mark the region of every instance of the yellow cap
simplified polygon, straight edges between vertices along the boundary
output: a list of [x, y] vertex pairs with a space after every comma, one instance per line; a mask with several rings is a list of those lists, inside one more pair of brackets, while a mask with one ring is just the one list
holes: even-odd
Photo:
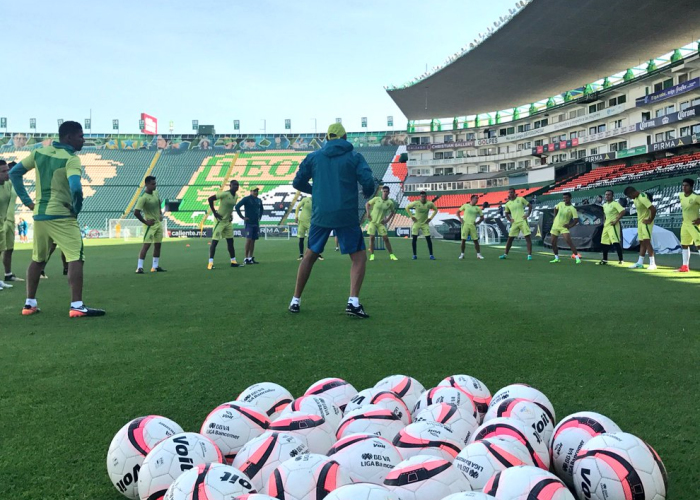
[[332, 123], [328, 128], [326, 139], [329, 140], [339, 139], [346, 135], [346, 131], [341, 123]]

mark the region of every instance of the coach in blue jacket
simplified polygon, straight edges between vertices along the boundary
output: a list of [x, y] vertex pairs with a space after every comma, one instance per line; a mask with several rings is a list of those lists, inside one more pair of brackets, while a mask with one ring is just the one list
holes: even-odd
[[[354, 152], [352, 144], [347, 141], [346, 131], [341, 123], [334, 123], [328, 129], [325, 143], [322, 149], [308, 155], [300, 165], [293, 183], [295, 189], [313, 196], [313, 203], [311, 225], [308, 240], [308, 248], [299, 267], [294, 295], [289, 308], [290, 312], [297, 314], [300, 310], [300, 299], [313, 267], [318, 257], [323, 251], [331, 232], [335, 231], [342, 254], [349, 254], [352, 262], [350, 295], [346, 309], [348, 315], [363, 318], [369, 318], [359, 301], [359, 294], [365, 274], [366, 260], [365, 244], [359, 222], [358, 201], [358, 183], [361, 185], [364, 197], [368, 198], [374, 194], [376, 188], [371, 169], [361, 154]], [[308, 182], [313, 178], [313, 185]]]

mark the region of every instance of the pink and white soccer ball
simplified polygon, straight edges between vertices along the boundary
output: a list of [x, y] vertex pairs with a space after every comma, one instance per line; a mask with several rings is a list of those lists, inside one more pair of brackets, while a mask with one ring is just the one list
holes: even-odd
[[387, 476], [383, 484], [392, 491], [402, 500], [428, 500], [441, 499], [452, 494], [465, 491], [471, 491], [471, 486], [463, 475], [454, 467], [450, 461], [432, 456], [419, 455], [400, 462]]
[[265, 494], [257, 493], [251, 493], [253, 494], [248, 494], [235, 497], [233, 500], [276, 500], [275, 498]]
[[666, 500], [668, 486], [666, 470], [662, 461], [654, 449], [638, 437], [628, 433], [620, 432], [609, 434], [603, 434], [588, 441], [579, 452], [574, 462], [573, 481], [579, 498], [587, 500], [626, 500], [632, 498], [636, 500]]
[[231, 500], [240, 495], [247, 495], [256, 491], [246, 476], [239, 470], [228, 465], [215, 463], [209, 463], [200, 465], [180, 475], [168, 489], [163, 500]]
[[272, 422], [269, 428], [271, 431], [288, 433], [293, 435], [297, 435], [305, 440], [309, 449], [310, 453], [317, 453], [326, 454], [336, 441], [335, 434], [335, 430], [322, 416], [298, 411], [294, 411], [282, 416]]
[[484, 416], [488, 410], [489, 405], [491, 401], [491, 393], [485, 384], [474, 377], [467, 375], [462, 374], [450, 376], [444, 379], [437, 386], [448, 386], [456, 388], [464, 392], [472, 401], [475, 405], [478, 413], [477, 418], [481, 424]]
[[430, 455], [452, 461], [457, 455], [463, 447], [458, 438], [447, 425], [431, 421], [422, 421], [411, 424], [400, 431], [393, 440], [393, 444], [397, 447], [404, 458], [409, 458], [418, 455]]
[[554, 430], [550, 444], [550, 453], [552, 457], [552, 471], [571, 488], [574, 488], [573, 475], [573, 464], [577, 454], [585, 444], [593, 438], [604, 433], [616, 433], [622, 431], [612, 420], [605, 416], [594, 412], [579, 412], [566, 417], [558, 424]]
[[476, 419], [478, 415], [475, 404], [472, 401], [464, 392], [454, 387], [442, 386], [429, 389], [422, 394], [415, 406], [413, 410], [413, 416], [415, 416], [421, 411], [429, 406], [438, 403], [446, 403], [455, 405], [472, 414]]
[[553, 474], [536, 467], [528, 466], [518, 466], [509, 468], [495, 474], [484, 487], [483, 492], [494, 497], [499, 500], [521, 500], [536, 499], [559, 500], [576, 500], [572, 494], [562, 481]]
[[109, 477], [117, 490], [129, 499], [134, 500], [138, 498], [138, 482], [139, 472], [146, 456], [158, 442], [170, 436], [184, 432], [182, 428], [175, 422], [162, 416], [151, 415], [137, 418], [129, 422], [118, 431], [112, 440], [108, 450], [106, 462]]
[[309, 387], [304, 395], [318, 395], [323, 396], [331, 400], [335, 405], [339, 407], [341, 411], [345, 411], [345, 407], [358, 392], [351, 384], [344, 380], [339, 378], [326, 378], [316, 382]]
[[288, 433], [266, 432], [266, 433], [248, 442], [239, 452], [234, 460], [232, 465], [243, 472], [250, 480], [257, 491], [266, 494], [267, 480], [274, 469], [282, 463], [287, 460], [309, 452], [306, 442], [300, 437]]
[[526, 447], [531, 458], [536, 466], [548, 471], [551, 460], [548, 447], [536, 430], [525, 425], [522, 421], [511, 418], [500, 417], [488, 421], [481, 425], [475, 432], [472, 437], [472, 442], [488, 438], [497, 438], [514, 439], [518, 441]]
[[495, 497], [486, 494], [482, 492], [474, 491], [469, 492], [465, 492], [457, 493], [447, 496], [441, 500], [495, 500]]
[[269, 477], [267, 489], [268, 494], [281, 500], [320, 500], [324, 498], [335, 489], [353, 482], [348, 472], [340, 466], [338, 462], [328, 457], [317, 454], [305, 454], [284, 462], [275, 469]]
[[340, 439], [351, 434], [360, 433], [374, 434], [391, 440], [395, 437], [404, 426], [401, 420], [391, 411], [376, 405], [367, 405], [346, 414], [338, 427], [335, 438]]
[[141, 500], [160, 500], [165, 494], [170, 485], [183, 473], [200, 465], [208, 463], [223, 463], [223, 455], [216, 445], [208, 438], [200, 434], [189, 432], [184, 432], [169, 437], [158, 443], [147, 455], [139, 474], [138, 491]]
[[498, 472], [510, 467], [522, 465], [534, 465], [527, 448], [518, 441], [494, 438], [488, 438], [467, 445], [455, 458], [454, 464], [465, 476], [474, 490], [482, 490], [489, 479]]
[[393, 467], [404, 459], [399, 451], [391, 442], [384, 438], [369, 434], [352, 434], [338, 441], [328, 453], [330, 457], [337, 461], [340, 465], [350, 472], [354, 480], [377, 484], [382, 484], [386, 476]]
[[408, 408], [412, 411], [421, 394], [425, 391], [425, 387], [418, 381], [410, 376], [400, 375], [391, 375], [381, 380], [375, 384], [374, 389], [387, 390], [395, 393], [400, 396]]
[[284, 416], [294, 411], [299, 411], [319, 415], [323, 417], [335, 431], [343, 417], [343, 413], [338, 406], [333, 403], [329, 398], [322, 396], [302, 396], [292, 401], [281, 413], [280, 416]]
[[269, 382], [264, 382], [251, 385], [238, 395], [236, 401], [247, 403], [251, 403], [259, 409], [265, 412], [268, 417], [272, 420], [276, 419], [284, 408], [292, 402], [293, 398], [290, 392], [285, 388], [278, 384]]
[[557, 423], [554, 408], [547, 396], [537, 389], [526, 384], [511, 384], [499, 390], [492, 398], [489, 409], [499, 404], [506, 399], [525, 399], [534, 402], [544, 409], [548, 414], [550, 420], [553, 424]]
[[472, 435], [479, 426], [477, 419], [470, 413], [462, 408], [446, 403], [437, 403], [427, 407], [418, 413], [415, 417], [415, 422], [424, 421], [434, 421], [448, 426], [459, 439], [459, 441], [463, 447], [469, 442]]
[[227, 463], [231, 463], [235, 457], [236, 453], [250, 440], [264, 433], [270, 425], [270, 421], [264, 412], [251, 404], [235, 402], [231, 402], [220, 405], [209, 413], [201, 426], [200, 434], [208, 437], [217, 445], [222, 452]]
[[377, 484], [365, 483], [357, 483], [349, 485], [343, 486], [333, 491], [326, 496], [326, 500], [399, 500], [399, 497], [383, 486]]
[[513, 418], [521, 421], [540, 435], [545, 443], [549, 444], [554, 428], [554, 423], [550, 418], [547, 411], [542, 407], [531, 401], [519, 398], [512, 398], [501, 401], [503, 402], [490, 408], [485, 417], [484, 422], [500, 417]]
[[394, 392], [371, 388], [360, 391], [348, 404], [345, 409], [345, 413], [349, 412], [367, 405], [372, 404], [385, 408], [391, 411], [400, 418], [404, 426], [412, 422], [411, 413], [403, 400]]

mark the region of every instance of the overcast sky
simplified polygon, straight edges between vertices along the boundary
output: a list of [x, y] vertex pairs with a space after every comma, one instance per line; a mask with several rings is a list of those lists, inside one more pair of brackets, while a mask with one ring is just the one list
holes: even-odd
[[83, 120], [92, 114], [92, 132], [112, 132], [112, 118], [119, 118], [121, 132], [136, 132], [141, 111], [159, 118], [159, 132], [167, 132], [169, 120], [174, 122], [174, 133], [190, 133], [192, 120], [215, 125], [217, 133], [233, 132], [233, 119], [240, 119], [242, 133], [261, 133], [266, 119], [266, 132], [284, 132], [284, 118], [292, 119], [292, 132], [313, 132], [316, 125], [320, 131], [340, 116], [349, 131], [360, 131], [361, 117], [368, 116], [368, 130], [385, 130], [387, 116], [393, 114], [397, 130], [405, 128], [406, 120], [382, 87], [402, 83], [436, 65], [477, 36], [515, 4], [514, 0], [427, 0], [322, 2], [314, 0], [291, 2], [279, 0], [187, 2], [179, 0], [122, 0], [114, 1], [78, 0], [36, 0], [32, 2], [5, 2], [2, 9], [5, 28], [0, 116], [7, 117], [9, 131], [28, 131], [30, 118], [36, 118], [39, 132], [55, 132], [57, 118]]

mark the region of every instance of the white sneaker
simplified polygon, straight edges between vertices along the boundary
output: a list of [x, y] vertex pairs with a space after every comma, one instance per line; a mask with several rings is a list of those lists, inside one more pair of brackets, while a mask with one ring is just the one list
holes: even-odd
[[463, 260], [464, 258], [464, 254], [462, 254], [459, 256], [459, 260]]
[[13, 285], [11, 285], [3, 281], [0, 281], [0, 288], [8, 288], [8, 289], [13, 287]]
[[477, 259], [479, 260], [483, 260], [484, 258], [483, 256], [479, 255], [477, 255]]
[[652, 264], [647, 267], [647, 270], [652, 270], [650, 271], [657, 270], [657, 266], [654, 264]]

